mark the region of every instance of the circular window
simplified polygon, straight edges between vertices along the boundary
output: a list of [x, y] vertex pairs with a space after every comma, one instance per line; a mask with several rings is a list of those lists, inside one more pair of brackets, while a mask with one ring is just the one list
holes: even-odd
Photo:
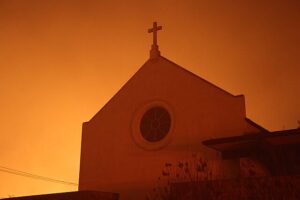
[[167, 110], [162, 107], [153, 107], [146, 111], [143, 116], [140, 123], [140, 131], [144, 139], [150, 142], [156, 142], [162, 140], [168, 133], [170, 129], [171, 123], [171, 119], [170, 115]]

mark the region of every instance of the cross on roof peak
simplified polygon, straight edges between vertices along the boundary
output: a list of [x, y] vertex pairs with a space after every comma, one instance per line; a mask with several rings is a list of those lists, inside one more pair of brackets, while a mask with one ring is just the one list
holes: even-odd
[[153, 33], [153, 45], [157, 45], [157, 31], [162, 30], [162, 26], [157, 26], [157, 22], [153, 22], [153, 28], [148, 29], [148, 33]]
[[157, 31], [162, 30], [162, 26], [157, 26], [157, 22], [153, 22], [153, 27], [149, 29], [148, 28], [148, 33], [153, 33], [153, 42], [150, 53], [150, 58], [152, 59], [158, 57], [160, 54], [157, 43]]

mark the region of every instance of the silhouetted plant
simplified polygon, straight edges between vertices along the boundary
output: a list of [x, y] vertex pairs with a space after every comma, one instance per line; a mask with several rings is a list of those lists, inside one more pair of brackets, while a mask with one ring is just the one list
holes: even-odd
[[196, 186], [199, 182], [211, 179], [212, 173], [208, 165], [207, 161], [195, 153], [196, 154], [192, 154], [192, 159], [183, 160], [176, 163], [175, 164], [171, 163], [166, 163], [161, 173], [161, 176], [158, 177], [157, 186], [153, 190], [147, 197], [148, 200], [169, 200], [174, 198], [171, 189], [173, 184], [186, 183], [192, 183]]
[[199, 199], [212, 200], [230, 200], [234, 199], [253, 200], [266, 200], [264, 199], [280, 200], [286, 199], [293, 200], [300, 199], [300, 177], [296, 176], [293, 177], [281, 176], [274, 177], [266, 176], [254, 161], [250, 159], [244, 159], [240, 166], [242, 171], [244, 171], [243, 177], [238, 179], [222, 180], [212, 180], [212, 171], [208, 161], [195, 154], [190, 160], [179, 161], [175, 164], [171, 163], [166, 163], [158, 180], [156, 186], [151, 193], [147, 196], [147, 200], [195, 200]]

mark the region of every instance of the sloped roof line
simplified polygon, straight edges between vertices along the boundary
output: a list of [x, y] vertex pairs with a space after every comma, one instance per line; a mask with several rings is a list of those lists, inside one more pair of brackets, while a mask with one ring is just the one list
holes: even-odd
[[104, 108], [106, 108], [117, 95], [118, 97], [118, 95], [123, 89], [123, 88], [127, 87], [125, 86], [128, 85], [129, 82], [137, 75], [139, 71], [141, 71], [144, 66], [148, 63], [150, 59], [148, 59], [133, 75], [124, 83], [126, 84], [123, 84], [119, 90], [106, 102], [101, 108], [88, 122], [93, 121], [93, 119], [101, 113]]
[[[232, 143], [248, 141], [256, 141], [258, 142], [266, 139], [270, 139], [278, 137], [288, 137], [295, 136], [299, 138], [300, 138], [300, 129], [291, 129], [289, 130], [284, 130], [272, 132], [270, 132], [267, 134], [263, 134], [260, 132], [247, 135], [240, 135], [227, 137], [223, 137], [211, 139], [206, 140], [202, 141], [202, 144], [208, 146], [221, 144]], [[293, 141], [296, 143], [299, 141]]]
[[162, 56], [159, 56], [162, 58], [171, 63], [180, 69], [184, 71], [184, 72], [189, 74], [207, 83], [217, 89], [223, 92], [228, 95], [233, 96], [231, 97], [236, 97], [243, 96], [242, 94], [238, 95], [234, 95], [218, 86], [210, 82], [194, 73], [177, 64], [170, 60]]
[[[181, 66], [166, 58], [162, 56], [160, 56], [156, 59], [160, 59], [161, 58], [165, 60], [175, 66], [179, 69], [207, 83], [222, 92], [232, 97], [239, 97], [244, 95], [234, 95], [219, 87], [208, 81], [193, 73]], [[105, 109], [111, 102], [128, 84], [142, 69], [150, 60], [151, 63], [151, 59], [149, 59], [132, 75], [121, 88], [111, 97], [97, 113], [87, 122], [94, 121], [92, 120], [101, 113], [101, 111]]]
[[270, 133], [270, 131], [263, 127], [259, 125], [250, 119], [249, 118], [245, 118], [245, 121], [251, 125], [257, 128], [263, 133]]
[[82, 191], [75, 191], [58, 193], [54, 193], [42, 194], [26, 196], [13, 197], [1, 199], [2, 200], [55, 200], [59, 199], [70, 200], [83, 200], [81, 199], [90, 200], [118, 200], [119, 198], [119, 193], [104, 192], [92, 190], [86, 190]]

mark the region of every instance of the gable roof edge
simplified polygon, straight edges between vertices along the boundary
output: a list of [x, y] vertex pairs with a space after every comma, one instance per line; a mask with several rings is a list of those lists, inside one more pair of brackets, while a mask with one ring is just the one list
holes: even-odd
[[138, 73], [149, 61], [151, 59], [148, 59], [132, 76], [124, 83], [126, 84], [123, 84], [115, 94], [107, 101], [95, 115], [88, 121], [86, 122], [90, 122], [94, 120], [94, 118], [100, 114], [102, 110], [104, 110], [112, 101], [126, 86]]
[[[241, 94], [239, 95], [234, 95], [221, 88], [214, 84], [201, 77], [190, 71], [172, 61], [162, 56], [159, 56], [159, 58], [161, 58], [165, 60], [175, 66], [179, 69], [203, 81], [229, 96], [237, 98], [241, 97], [245, 96]], [[113, 95], [91, 119], [86, 122], [90, 122], [94, 120], [94, 118], [100, 114], [102, 110], [104, 110], [120, 92], [123, 88], [127, 87], [126, 86], [139, 72], [151, 59], [148, 59], [130, 78], [126, 81], [124, 85], [122, 85], [118, 91]]]
[[245, 121], [249, 124], [255, 127], [261, 131], [263, 133], [270, 133], [270, 131], [259, 125], [250, 119], [249, 118], [245, 118]]
[[227, 91], [212, 83], [203, 78], [188, 70], [172, 61], [162, 56], [159, 57], [161, 57], [167, 61], [174, 65], [180, 69], [201, 80], [212, 86], [222, 92], [233, 97], [238, 97], [243, 96], [243, 94], [235, 95], [234, 95]]

